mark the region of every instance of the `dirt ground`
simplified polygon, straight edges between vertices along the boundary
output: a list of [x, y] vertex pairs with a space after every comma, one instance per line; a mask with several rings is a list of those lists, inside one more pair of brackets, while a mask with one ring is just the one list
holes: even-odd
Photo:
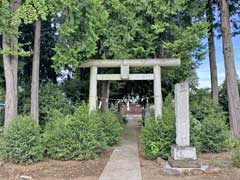
[[[176, 176], [172, 175], [168, 175], [164, 173], [163, 169], [166, 164], [166, 162], [158, 163], [156, 160], [154, 161], [144, 159], [140, 146], [139, 147], [139, 154], [140, 162], [141, 166], [142, 180], [240, 180], [240, 168], [236, 168], [232, 166], [231, 162], [231, 158], [232, 152], [227, 152], [216, 154], [201, 154], [198, 158], [201, 163], [209, 165], [209, 166], [208, 170], [204, 173], [195, 172], [184, 175]], [[137, 134], [139, 137], [140, 133], [140, 130], [138, 130]]]
[[84, 161], [63, 161], [49, 160], [31, 165], [27, 165], [25, 166], [21, 165], [17, 165], [10, 163], [4, 163], [0, 168], [0, 180], [97, 180], [104, 168], [111, 154], [111, 149], [109, 151], [101, 155], [98, 159], [94, 160]]
[[184, 175], [179, 176], [169, 175], [164, 174], [163, 169], [163, 165], [159, 164], [155, 161], [146, 160], [142, 157], [140, 157], [141, 168], [143, 180], [240, 180], [240, 169], [232, 167], [230, 160], [231, 152], [224, 152], [226, 153], [214, 154], [204, 154], [199, 157], [200, 161], [208, 164], [209, 166], [209, 171], [208, 169], [206, 173], [203, 173], [199, 174], [199, 173]]

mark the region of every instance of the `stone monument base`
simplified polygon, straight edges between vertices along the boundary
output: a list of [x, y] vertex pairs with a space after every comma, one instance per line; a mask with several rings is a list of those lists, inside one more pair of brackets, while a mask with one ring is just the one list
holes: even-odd
[[195, 147], [187, 146], [171, 146], [171, 153], [172, 159], [177, 160], [197, 160], [196, 152], [196, 148]]
[[197, 159], [196, 152], [196, 148], [189, 146], [171, 146], [171, 158], [168, 159], [168, 163], [164, 168], [164, 173], [172, 175], [194, 174], [202, 173], [206, 171], [208, 168], [208, 166], [206, 165], [202, 165]]
[[201, 168], [201, 163], [199, 161], [195, 160], [175, 160], [171, 158], [169, 158], [168, 161], [169, 165], [174, 168]]
[[191, 175], [200, 174], [206, 172], [208, 168], [208, 165], [205, 165], [201, 164], [198, 162], [200, 165], [201, 166], [197, 168], [191, 167], [193, 168], [187, 167], [189, 168], [184, 168], [172, 167], [169, 162], [163, 169], [163, 171], [165, 174], [178, 176], [179, 175]]

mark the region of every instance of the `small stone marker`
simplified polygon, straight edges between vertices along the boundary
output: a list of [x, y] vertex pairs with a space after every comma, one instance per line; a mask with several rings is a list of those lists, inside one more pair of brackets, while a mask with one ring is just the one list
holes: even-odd
[[175, 85], [175, 106], [176, 126], [176, 146], [172, 146], [171, 148], [171, 152], [173, 160], [195, 160], [197, 159], [196, 154], [196, 150], [194, 147], [190, 147], [190, 130], [189, 109], [189, 88], [187, 83], [180, 83]]

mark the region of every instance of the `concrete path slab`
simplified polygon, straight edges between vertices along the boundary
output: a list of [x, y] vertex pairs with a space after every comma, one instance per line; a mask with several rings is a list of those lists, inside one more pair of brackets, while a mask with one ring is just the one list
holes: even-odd
[[137, 119], [138, 118], [129, 116], [128, 118], [128, 122], [125, 129], [122, 140], [118, 147], [116, 147], [112, 154], [110, 158], [99, 179], [100, 180], [142, 180], [141, 173], [140, 163], [139, 158], [138, 149], [136, 132], [137, 124]]

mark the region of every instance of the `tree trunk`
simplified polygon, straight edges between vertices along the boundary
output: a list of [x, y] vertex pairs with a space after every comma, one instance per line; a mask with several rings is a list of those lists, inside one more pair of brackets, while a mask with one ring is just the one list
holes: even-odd
[[108, 110], [108, 102], [109, 98], [110, 86], [110, 81], [102, 81], [101, 94], [101, 98], [102, 104], [101, 109], [104, 110]]
[[215, 50], [214, 37], [213, 20], [213, 19], [212, 0], [208, 0], [207, 8], [207, 19], [209, 24], [208, 39], [209, 57], [210, 66], [211, 80], [211, 92], [212, 98], [215, 104], [218, 104], [219, 100], [218, 93], [218, 85], [217, 68], [216, 61]]
[[229, 103], [228, 104], [229, 108], [230, 122], [232, 133], [235, 138], [240, 139], [240, 101], [238, 88], [237, 77], [235, 66], [233, 50], [231, 39], [230, 21], [229, 18], [229, 9], [227, 0], [220, 0], [221, 23], [222, 38], [225, 68], [225, 70], [227, 87], [227, 91]]
[[[3, 56], [4, 70], [6, 87], [5, 104], [5, 118], [4, 127], [8, 127], [11, 122], [17, 115], [17, 110], [18, 98], [17, 94], [18, 64], [18, 56], [14, 56], [9, 54], [4, 54]], [[9, 34], [8, 35], [6, 31], [2, 36], [2, 44], [3, 50], [8, 50], [17, 51], [18, 41], [16, 35]], [[18, 9], [22, 2], [21, 0], [12, 0], [11, 3], [11, 13], [13, 13]], [[18, 27], [16, 27], [15, 31], [18, 31]]]
[[39, 86], [39, 75], [40, 57], [40, 45], [41, 27], [41, 20], [37, 20], [35, 23], [35, 27], [34, 46], [34, 50], [32, 68], [32, 76], [31, 95], [31, 114], [36, 121], [39, 122], [39, 102], [38, 98]]

